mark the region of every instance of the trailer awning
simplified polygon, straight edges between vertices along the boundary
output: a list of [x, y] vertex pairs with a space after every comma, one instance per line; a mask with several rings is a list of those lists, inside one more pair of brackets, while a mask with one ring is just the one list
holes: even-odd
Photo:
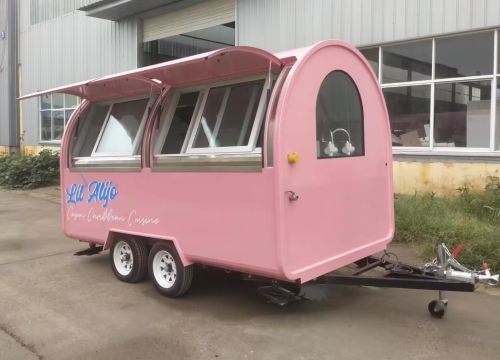
[[22, 96], [17, 100], [23, 100], [36, 97], [58, 93], [70, 94], [90, 101], [94, 101], [126, 96], [131, 96], [139, 93], [143, 93], [153, 89], [157, 90], [162, 88], [162, 82], [140, 77], [131, 77], [120, 81], [110, 81], [98, 83], [99, 79], [95, 79], [65, 86], [37, 92]]
[[130, 71], [116, 74], [75, 84], [38, 92], [23, 96], [19, 100], [55, 93], [64, 93], [78, 96], [93, 102], [113, 98], [131, 96], [137, 94], [158, 90], [165, 87], [181, 87], [270, 71], [278, 69], [290, 62], [290, 58], [281, 59], [270, 53], [257, 48], [242, 46], [237, 46], [218, 50]]

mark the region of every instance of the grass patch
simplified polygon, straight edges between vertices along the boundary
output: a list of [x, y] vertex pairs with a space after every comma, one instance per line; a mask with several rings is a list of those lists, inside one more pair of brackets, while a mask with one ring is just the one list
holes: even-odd
[[463, 245], [463, 250], [456, 259], [468, 268], [481, 269], [483, 262], [487, 262], [494, 271], [500, 271], [500, 182], [498, 177], [490, 177], [489, 182], [484, 191], [478, 192], [472, 192], [466, 187], [458, 189], [458, 196], [451, 198], [439, 198], [431, 194], [420, 196], [397, 195], [395, 201], [395, 210], [396, 226], [395, 241], [409, 244], [428, 260], [435, 257], [434, 247], [437, 242], [444, 242], [451, 251], [458, 245]]

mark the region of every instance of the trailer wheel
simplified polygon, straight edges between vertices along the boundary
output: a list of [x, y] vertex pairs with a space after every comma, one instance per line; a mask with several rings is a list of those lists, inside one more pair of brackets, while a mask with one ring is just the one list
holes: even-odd
[[150, 252], [148, 261], [149, 265], [149, 275], [156, 288], [162, 295], [173, 298], [180, 296], [187, 292], [191, 285], [193, 277], [193, 266], [184, 266], [176, 250], [174, 245], [168, 242], [159, 242], [153, 246]]
[[129, 283], [139, 282], [145, 278], [147, 274], [147, 265], [148, 255], [147, 248], [145, 243], [129, 236], [121, 236], [114, 240], [110, 248], [111, 266], [116, 277], [121, 281]]
[[446, 312], [447, 307], [447, 303], [443, 301], [439, 300], [432, 300], [428, 305], [428, 310], [432, 317], [439, 318], [439, 319], [443, 318]]

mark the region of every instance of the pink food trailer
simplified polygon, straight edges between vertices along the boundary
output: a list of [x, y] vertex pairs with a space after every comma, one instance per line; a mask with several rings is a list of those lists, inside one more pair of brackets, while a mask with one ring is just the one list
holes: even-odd
[[[384, 98], [375, 75], [368, 63], [356, 48], [341, 41], [330, 40], [276, 55], [253, 47], [237, 46], [27, 95], [20, 100], [57, 93], [73, 94], [83, 100], [69, 121], [61, 143], [62, 224], [65, 236], [89, 243], [90, 247], [77, 255], [93, 254], [110, 249], [111, 267], [119, 281], [138, 282], [148, 275], [158, 291], [169, 297], [181, 296], [190, 288], [195, 264], [238, 272], [250, 279], [269, 282], [259, 290], [271, 301], [281, 304], [300, 298], [300, 284], [311, 282], [473, 292], [478, 283], [498, 283], [498, 276], [492, 276], [487, 268], [476, 272], [462, 268], [443, 244], [437, 244], [437, 259], [420, 269], [392, 261], [386, 252], [381, 258], [372, 255], [386, 250], [394, 234], [391, 133]], [[441, 292], [440, 299], [429, 304], [432, 316], [441, 317], [448, 303]], [[346, 277], [333, 271], [353, 263], [358, 266], [357, 272]], [[374, 267], [383, 267], [386, 273], [379, 277], [362, 275]]]

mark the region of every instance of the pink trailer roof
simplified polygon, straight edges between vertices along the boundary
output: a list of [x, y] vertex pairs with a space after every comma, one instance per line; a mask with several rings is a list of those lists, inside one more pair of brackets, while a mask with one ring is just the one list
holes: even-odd
[[166, 87], [180, 87], [240, 76], [248, 75], [278, 69], [285, 65], [295, 62], [297, 58], [290, 53], [286, 53], [279, 57], [260, 49], [246, 46], [235, 46], [155, 65], [74, 84], [42, 91], [22, 96], [19, 100], [55, 93], [64, 93], [74, 95], [92, 101], [99, 101], [112, 98], [131, 96], [136, 94], [159, 90]]

